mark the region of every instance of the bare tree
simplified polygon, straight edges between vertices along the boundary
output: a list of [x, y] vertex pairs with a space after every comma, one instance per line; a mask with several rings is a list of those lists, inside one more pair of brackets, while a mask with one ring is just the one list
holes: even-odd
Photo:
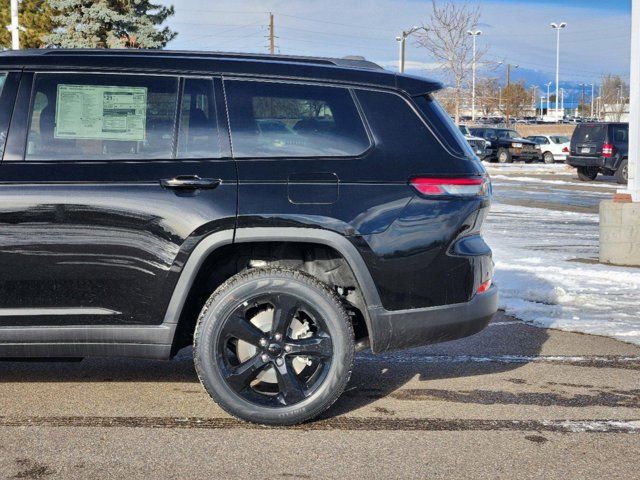
[[[454, 92], [454, 115], [457, 123], [459, 119], [463, 89], [470, 74], [470, 68], [473, 57], [473, 45], [471, 36], [466, 33], [478, 25], [480, 17], [480, 7], [467, 2], [454, 2], [449, 0], [440, 5], [436, 0], [432, 0], [432, 10], [423, 26], [424, 30], [418, 34], [417, 44], [426, 49], [436, 61], [440, 63], [443, 70], [453, 86]], [[485, 52], [484, 48], [479, 48], [476, 52], [476, 61], [478, 62]]]
[[493, 77], [491, 78], [483, 78], [477, 81], [476, 88], [476, 94], [480, 110], [483, 116], [488, 116], [500, 110], [499, 102], [500, 94], [500, 85], [497, 78]]
[[628, 111], [628, 94], [629, 86], [620, 76], [608, 74], [603, 76], [600, 91], [601, 102], [603, 113], [607, 116], [609, 121], [620, 122], [623, 114]]

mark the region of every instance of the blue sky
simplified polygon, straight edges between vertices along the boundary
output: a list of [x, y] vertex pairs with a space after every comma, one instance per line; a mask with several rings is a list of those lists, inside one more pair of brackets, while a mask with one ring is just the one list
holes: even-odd
[[[326, 0], [158, 0], [164, 4], [174, 4], [177, 14], [167, 23], [180, 34], [168, 48], [252, 52], [267, 52], [268, 11], [274, 12], [278, 50], [284, 54], [330, 56], [362, 55], [390, 69], [396, 69], [398, 45], [394, 38], [400, 31], [425, 20], [431, 5], [430, 0], [368, 0], [364, 1]], [[488, 58], [520, 65], [513, 76], [538, 84], [553, 80], [555, 73], [555, 35], [548, 23], [564, 21], [568, 24], [561, 37], [561, 80], [565, 82], [598, 82], [603, 72], [628, 76], [630, 29], [630, 0], [477, 0], [482, 10], [480, 43], [488, 48]], [[427, 52], [409, 42], [407, 52], [408, 72], [437, 78], [436, 66]]]

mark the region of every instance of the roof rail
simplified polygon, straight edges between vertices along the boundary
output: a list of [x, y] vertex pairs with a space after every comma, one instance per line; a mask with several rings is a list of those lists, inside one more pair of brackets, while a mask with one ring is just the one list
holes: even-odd
[[319, 57], [246, 53], [168, 50], [136, 49], [70, 49], [46, 48], [42, 49], [8, 50], [0, 53], [4, 56], [37, 56], [41, 55], [54, 56], [101, 55], [127, 56], [134, 55], [152, 55], [174, 57], [192, 57], [226, 59], [269, 61], [315, 64], [320, 65], [332, 65], [342, 67], [367, 69], [372, 70], [384, 70], [381, 66], [362, 57], [350, 56], [342, 58]]

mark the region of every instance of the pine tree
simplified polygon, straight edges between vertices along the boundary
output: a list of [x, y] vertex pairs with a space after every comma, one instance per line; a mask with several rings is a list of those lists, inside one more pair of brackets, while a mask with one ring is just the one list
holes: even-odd
[[55, 13], [53, 20], [56, 27], [52, 33], [43, 37], [47, 45], [68, 48], [162, 48], [178, 34], [167, 27], [160, 26], [175, 12], [173, 6], [166, 7], [153, 3], [149, 0], [48, 0]]
[[[41, 37], [52, 32], [53, 28], [52, 12], [47, 0], [22, 0], [19, 4], [19, 24], [26, 29], [19, 32], [21, 48], [40, 48], [43, 44]], [[11, 20], [10, 15], [10, 0], [0, 0], [0, 46], [6, 48], [11, 48], [11, 33], [4, 27], [10, 24]]]

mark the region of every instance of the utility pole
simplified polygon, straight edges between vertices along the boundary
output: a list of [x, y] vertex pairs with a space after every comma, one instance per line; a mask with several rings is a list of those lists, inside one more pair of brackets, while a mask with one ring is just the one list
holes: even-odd
[[[547, 115], [549, 115], [550, 103], [550, 85], [553, 83], [551, 82], [550, 82], [546, 84], [547, 90], [547, 107], [546, 111]], [[556, 100], [557, 102], [557, 99]]]
[[413, 26], [412, 28], [406, 31], [402, 31], [400, 36], [397, 36], [395, 40], [399, 42], [399, 65], [398, 65], [400, 73], [404, 73], [405, 69], [406, 42], [407, 37], [419, 30], [423, 27]]
[[271, 55], [275, 55], [275, 42], [274, 21], [274, 15], [270, 11], [269, 16], [269, 50]]
[[594, 84], [592, 83], [590, 84], [591, 88], [591, 94], [590, 117], [593, 118], [594, 116]]
[[472, 74], [472, 122], [475, 122], [476, 118], [476, 37], [482, 34], [482, 31], [478, 30], [468, 30], [467, 34], [472, 36], [473, 44], [473, 51]]
[[[507, 80], [505, 93], [506, 101], [506, 127], [509, 128], [510, 126], [510, 121], [511, 99], [510, 93], [511, 73], [511, 64], [507, 64]], [[517, 68], [517, 65], [514, 67]]]
[[556, 30], [557, 34], [556, 62], [556, 100], [555, 104], [556, 108], [556, 119], [558, 116], [558, 111], [559, 89], [559, 69], [560, 47], [560, 31], [567, 26], [566, 22], [562, 22], [558, 24], [554, 23], [549, 24], [551, 27]]
[[20, 50], [19, 33], [21, 29], [19, 25], [18, 8], [18, 0], [11, 0], [10, 4], [11, 12], [11, 24], [6, 28], [11, 32], [12, 44], [12, 50]]
[[582, 88], [582, 97], [581, 101], [582, 115], [580, 116], [584, 117], [585, 99], [585, 90], [586, 84], [582, 83], [584, 84], [581, 84]]

